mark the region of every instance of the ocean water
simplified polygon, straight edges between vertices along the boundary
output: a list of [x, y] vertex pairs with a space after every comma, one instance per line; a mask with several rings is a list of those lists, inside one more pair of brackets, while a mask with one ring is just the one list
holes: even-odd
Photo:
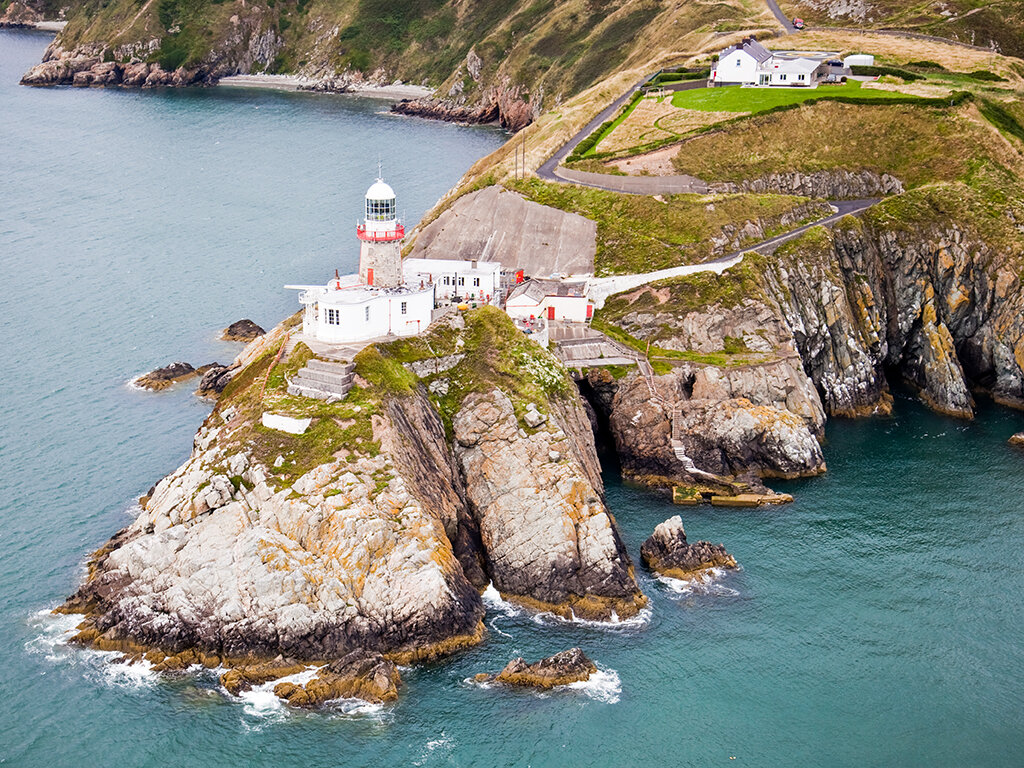
[[[162, 678], [62, 643], [74, 621], [47, 615], [80, 582], [84, 557], [130, 519], [132, 500], [187, 456], [195, 428], [209, 410], [184, 387], [155, 395], [126, 387], [132, 375], [172, 360], [227, 361], [239, 348], [216, 340], [218, 329], [243, 316], [269, 327], [297, 307], [283, 283], [313, 281], [356, 263], [352, 227], [379, 155], [411, 224], [477, 159], [503, 141], [499, 132], [388, 117], [377, 102], [337, 97], [220, 90], [157, 93], [19, 88], [16, 79], [41, 55], [46, 35], [0, 31], [0, 324], [6, 365], [0, 389], [0, 763], [21, 766], [615, 766], [624, 765], [1021, 766], [1024, 760], [1024, 454], [1006, 446], [1006, 437], [1024, 427], [1024, 415], [986, 404], [970, 424], [939, 417], [900, 395], [893, 418], [829, 424], [825, 477], [776, 485], [797, 497], [790, 506], [757, 510], [674, 507], [657, 494], [624, 485], [608, 467], [608, 500], [632, 555], [657, 523], [679, 511], [691, 536], [724, 542], [743, 567], [704, 584], [659, 581], [637, 568], [651, 609], [640, 618], [611, 628], [530, 616], [488, 596], [487, 642], [446, 661], [405, 670], [402, 700], [385, 708], [344, 704], [326, 712], [287, 712], [266, 689], [232, 700], [209, 674]], [[579, 644], [602, 670], [590, 684], [542, 695], [467, 683], [474, 672], [499, 670], [513, 656], [538, 657]]]

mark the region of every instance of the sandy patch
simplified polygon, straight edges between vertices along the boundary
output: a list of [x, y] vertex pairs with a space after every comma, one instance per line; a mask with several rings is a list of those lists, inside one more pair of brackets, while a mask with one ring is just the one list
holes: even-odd
[[673, 164], [672, 160], [678, 153], [680, 149], [678, 145], [673, 145], [668, 147], [644, 154], [612, 162], [607, 165], [615, 167], [629, 175], [648, 175], [659, 176], [674, 175], [678, 173]]

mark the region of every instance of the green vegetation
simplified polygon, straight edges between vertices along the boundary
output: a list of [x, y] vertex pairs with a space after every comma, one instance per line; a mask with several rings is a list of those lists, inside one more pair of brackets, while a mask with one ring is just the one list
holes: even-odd
[[610, 134], [626, 119], [643, 97], [642, 91], [637, 90], [620, 111], [618, 116], [614, 120], [605, 122], [576, 146], [568, 157], [566, 162], [572, 162], [593, 154], [596, 146], [603, 139]]
[[1012, 136], [1019, 140], [1024, 142], [1024, 127], [1018, 119], [1005, 107], [997, 102], [988, 99], [980, 101], [979, 108], [984, 117], [1005, 135]]
[[448, 370], [425, 377], [422, 381], [425, 385], [436, 379], [445, 379], [447, 391], [430, 396], [441, 415], [447, 431], [451, 433], [452, 420], [468, 395], [498, 388], [512, 398], [518, 417], [524, 414], [529, 403], [534, 403], [542, 412], [551, 399], [564, 397], [575, 389], [563, 366], [549, 353], [519, 331], [504, 312], [494, 307], [484, 307], [463, 314], [465, 329], [460, 331], [449, 324], [439, 324], [420, 337], [377, 345], [378, 355], [392, 365], [451, 354], [456, 351], [464, 355], [459, 362]]
[[781, 107], [800, 104], [811, 100], [816, 101], [845, 97], [874, 100], [905, 99], [909, 97], [898, 92], [861, 88], [861, 81], [852, 80], [840, 85], [823, 85], [816, 88], [744, 88], [740, 86], [732, 86], [681, 91], [674, 93], [671, 101], [674, 107], [705, 111], [749, 113], [756, 113]]
[[862, 66], [851, 66], [852, 74], [860, 76], [884, 76], [886, 75], [900, 78], [906, 82], [912, 82], [925, 79], [922, 75], [916, 74], [907, 70], [894, 67], [884, 66]]
[[961, 106], [949, 106], [947, 102], [921, 100], [914, 104], [879, 103], [869, 106], [829, 102], [746, 118], [730, 125], [729, 130], [695, 137], [682, 144], [673, 164], [678, 171], [714, 181], [737, 181], [756, 178], [775, 172], [791, 171], [812, 172], [837, 168], [853, 170], [865, 169], [894, 175], [910, 187], [937, 181], [988, 177], [990, 187], [1013, 182], [1015, 168], [1019, 168], [1019, 156], [1012, 156], [994, 143], [973, 108], [961, 101]]
[[[827, 204], [801, 197], [778, 195], [729, 195], [707, 198], [697, 195], [666, 195], [663, 202], [652, 197], [620, 194], [596, 189], [546, 183], [537, 179], [506, 183], [508, 187], [541, 204], [582, 215], [597, 222], [597, 251], [595, 257], [595, 272], [600, 275], [646, 272], [669, 267], [702, 262], [716, 256], [711, 238], [736, 237], [743, 224], [749, 221], [760, 221], [768, 237], [796, 224], [781, 226], [781, 217], [801, 206], [808, 206], [805, 217], [810, 221], [830, 214]], [[741, 239], [739, 247], [751, 244], [745, 239]]]

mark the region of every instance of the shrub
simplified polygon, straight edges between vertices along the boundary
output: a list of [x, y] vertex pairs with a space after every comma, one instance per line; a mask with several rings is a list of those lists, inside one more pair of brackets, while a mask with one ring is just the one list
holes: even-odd
[[893, 67], [881, 66], [852, 66], [851, 70], [854, 75], [865, 76], [873, 76], [890, 75], [901, 78], [907, 82], [923, 80], [923, 76], [906, 70]]
[[1006, 79], [990, 71], [984, 70], [976, 70], [969, 73], [967, 76], [975, 80], [989, 82], [1001, 82]]

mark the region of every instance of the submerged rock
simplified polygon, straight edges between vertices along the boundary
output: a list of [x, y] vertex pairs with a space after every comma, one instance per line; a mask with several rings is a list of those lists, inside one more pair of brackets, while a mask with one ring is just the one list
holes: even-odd
[[231, 341], [248, 342], [266, 333], [264, 329], [259, 326], [249, 319], [243, 319], [233, 323], [222, 331], [221, 340]]
[[676, 515], [658, 525], [651, 536], [641, 546], [641, 558], [644, 564], [653, 571], [672, 578], [686, 578], [716, 567], [733, 568], [737, 566], [736, 560], [729, 554], [721, 544], [712, 544], [706, 541], [700, 541], [693, 544], [688, 543], [681, 517]]
[[140, 387], [152, 390], [160, 390], [168, 388], [175, 383], [197, 375], [196, 371], [193, 366], [188, 363], [179, 361], [164, 367], [156, 369], [135, 379], [134, 383]]
[[473, 678], [478, 682], [497, 682], [514, 686], [548, 689], [588, 680], [598, 669], [579, 647], [575, 647], [529, 665], [522, 657], [512, 659], [498, 675], [480, 673]]

